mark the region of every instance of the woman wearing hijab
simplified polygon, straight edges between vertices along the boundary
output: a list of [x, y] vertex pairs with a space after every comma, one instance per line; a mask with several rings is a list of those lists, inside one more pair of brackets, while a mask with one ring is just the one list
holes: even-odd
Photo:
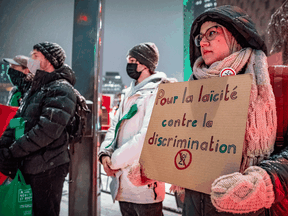
[[[267, 60], [267, 49], [265, 44], [257, 32], [254, 24], [248, 15], [240, 8], [227, 5], [207, 10], [196, 18], [192, 25], [190, 35], [190, 60], [193, 73], [189, 80], [195, 80], [232, 75], [251, 74], [253, 78], [251, 89], [247, 120], [246, 125], [245, 138], [243, 144], [242, 159], [239, 172], [217, 178], [212, 185], [211, 196], [210, 195], [187, 189], [185, 189], [185, 197], [183, 211], [183, 215], [203, 216], [206, 215], [231, 215], [236, 213], [246, 215], [268, 215], [272, 204], [275, 200], [275, 194], [273, 188], [274, 180], [267, 166], [257, 166], [262, 161], [269, 158], [273, 151], [276, 135], [277, 121], [276, 114], [275, 99], [269, 78]], [[230, 68], [232, 72], [229, 74], [223, 72], [225, 68]]]

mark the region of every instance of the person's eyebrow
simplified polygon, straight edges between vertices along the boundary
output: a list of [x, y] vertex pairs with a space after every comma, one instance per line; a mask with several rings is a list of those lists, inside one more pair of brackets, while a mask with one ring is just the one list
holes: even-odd
[[202, 33], [200, 32], [201, 35], [205, 34], [208, 30], [214, 27], [216, 27], [216, 25], [214, 26], [212, 26], [206, 29], [205, 33]]

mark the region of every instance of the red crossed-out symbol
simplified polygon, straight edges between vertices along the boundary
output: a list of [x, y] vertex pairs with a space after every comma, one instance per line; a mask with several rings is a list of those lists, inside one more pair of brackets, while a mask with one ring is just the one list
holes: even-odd
[[231, 76], [236, 75], [236, 71], [232, 68], [224, 68], [220, 73], [220, 77], [227, 76]]
[[174, 161], [176, 168], [180, 170], [186, 169], [191, 163], [192, 161], [192, 155], [190, 151], [185, 149], [181, 150], [176, 154]]

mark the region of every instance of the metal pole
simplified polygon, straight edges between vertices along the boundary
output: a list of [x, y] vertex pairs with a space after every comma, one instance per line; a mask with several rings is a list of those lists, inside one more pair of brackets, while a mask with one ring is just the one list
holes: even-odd
[[98, 161], [98, 152], [100, 145], [100, 135], [99, 131], [101, 130], [100, 116], [100, 112], [102, 101], [101, 102], [102, 96], [101, 88], [102, 80], [102, 61], [103, 45], [102, 47], [103, 39], [103, 16], [104, 0], [99, 0], [99, 6], [97, 24], [97, 42], [94, 50], [95, 54], [94, 81], [94, 97], [93, 101], [94, 101], [93, 115], [94, 119], [93, 130], [93, 184], [93, 194], [92, 201], [93, 211], [93, 215], [100, 215], [101, 211], [100, 197], [101, 193], [100, 188], [100, 184], [101, 178], [99, 170], [100, 165]]
[[100, 90], [102, 71], [101, 73], [102, 49], [102, 17], [102, 4], [103, 0], [75, 0], [74, 11], [73, 47], [72, 52], [72, 68], [76, 74], [76, 89], [87, 99], [92, 101], [88, 105], [92, 112], [88, 119], [88, 132], [83, 138], [81, 143], [77, 143], [70, 148], [71, 156], [71, 163], [69, 177], [69, 216], [95, 216], [100, 215], [100, 197], [99, 182], [100, 176], [98, 170], [99, 164], [97, 158], [97, 144], [99, 140], [97, 132], [99, 123], [99, 112], [98, 99], [100, 96]]

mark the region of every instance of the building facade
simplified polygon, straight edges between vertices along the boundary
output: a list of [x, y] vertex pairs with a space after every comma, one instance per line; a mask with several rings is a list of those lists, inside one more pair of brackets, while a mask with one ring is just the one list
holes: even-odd
[[228, 5], [238, 6], [239, 7], [246, 11], [247, 13], [251, 18], [255, 24], [258, 32], [267, 45], [268, 50], [268, 54], [271, 48], [271, 44], [268, 39], [267, 28], [269, 22], [272, 14], [286, 1], [284, 0], [248, 0], [250, 1], [244, 0], [217, 0], [217, 6]]
[[3, 63], [1, 61], [0, 66], [0, 104], [7, 104], [9, 92], [11, 90], [12, 86], [6, 73], [9, 67], [9, 64]]
[[183, 28], [184, 34], [184, 56], [183, 68], [184, 72], [184, 81], [187, 81], [192, 73], [192, 70], [190, 64], [189, 54], [190, 32], [191, 26], [195, 18], [205, 11], [206, 10], [217, 6], [217, 4], [216, 0], [184, 0], [183, 3], [183, 14], [184, 30]]
[[103, 75], [102, 92], [104, 94], [116, 94], [122, 91], [124, 87], [121, 76], [120, 76], [119, 72], [106, 72], [104, 76]]

